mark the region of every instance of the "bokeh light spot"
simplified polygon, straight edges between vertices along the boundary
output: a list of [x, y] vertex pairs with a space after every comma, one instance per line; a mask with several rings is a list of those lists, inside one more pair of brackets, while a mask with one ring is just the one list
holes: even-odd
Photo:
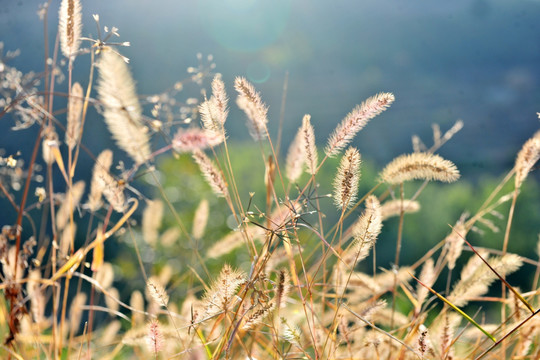
[[248, 80], [254, 83], [263, 83], [267, 81], [270, 77], [271, 71], [267, 64], [260, 62], [253, 62], [248, 65], [246, 71], [247, 76]]
[[201, 0], [198, 4], [199, 14], [203, 27], [213, 39], [226, 48], [234, 51], [253, 52], [265, 47], [274, 42], [284, 32], [290, 13], [290, 0]]

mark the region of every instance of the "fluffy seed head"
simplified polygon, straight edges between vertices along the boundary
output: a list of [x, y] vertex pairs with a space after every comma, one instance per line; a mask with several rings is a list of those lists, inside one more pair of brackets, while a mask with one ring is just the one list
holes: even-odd
[[72, 149], [76, 146], [80, 138], [81, 124], [81, 114], [83, 106], [83, 90], [81, 86], [78, 82], [75, 82], [71, 89], [70, 97], [68, 101], [67, 127], [66, 128], [65, 141], [69, 148]]
[[341, 160], [336, 177], [334, 180], [334, 202], [339, 209], [349, 208], [355, 201], [358, 190], [358, 183], [360, 179], [360, 174], [361, 156], [357, 149], [350, 147], [347, 150]]
[[225, 86], [221, 78], [221, 74], [217, 74], [212, 81], [212, 96], [207, 100], [202, 103], [199, 107], [199, 111], [203, 125], [205, 130], [210, 133], [209, 135], [225, 137], [225, 133], [224, 124], [228, 115], [228, 98], [225, 90]]
[[93, 174], [91, 183], [90, 188], [90, 192], [87, 203], [84, 206], [93, 212], [98, 210], [102, 205], [102, 200], [103, 188], [104, 182], [100, 179], [105, 176], [107, 176], [103, 174], [108, 174], [110, 168], [112, 164], [113, 159], [113, 155], [111, 150], [107, 149], [103, 150], [97, 158], [93, 170]]
[[414, 154], [403, 155], [398, 157], [388, 164], [382, 172], [381, 177], [382, 181], [392, 184], [398, 184], [402, 182], [416, 179], [429, 180], [436, 180], [444, 182], [452, 182], [457, 180], [460, 176], [459, 171], [453, 163], [437, 155], [428, 153], [412, 153]]
[[347, 146], [349, 143], [359, 131], [363, 129], [369, 120], [378, 115], [389, 107], [395, 99], [394, 95], [391, 93], [380, 93], [367, 99], [360, 105], [354, 108], [342, 121], [334, 131], [330, 137], [324, 152], [330, 157], [334, 156]]
[[348, 253], [344, 258], [346, 263], [353, 265], [368, 256], [369, 250], [373, 247], [382, 228], [381, 206], [376, 196], [370, 195], [365, 202], [365, 210], [358, 220], [353, 226], [353, 236], [354, 238], [352, 246], [354, 251]]
[[313, 126], [311, 124], [310, 119], [310, 115], [305, 114], [303, 118], [301, 131], [302, 131], [303, 144], [305, 148], [304, 151], [305, 159], [305, 163], [307, 166], [307, 170], [309, 174], [315, 174], [317, 169], [318, 160], [318, 156], [316, 147], [315, 142], [315, 138]]
[[221, 173], [210, 159], [203, 152], [199, 150], [195, 150], [193, 153], [193, 157], [196, 162], [199, 166], [203, 175], [214, 192], [218, 197], [228, 197], [228, 191], [226, 183]]
[[70, 307], [69, 318], [69, 329], [72, 334], [76, 334], [80, 326], [82, 317], [83, 307], [86, 303], [87, 297], [85, 293], [79, 292], [73, 299]]
[[208, 292], [205, 294], [204, 299], [205, 312], [204, 317], [211, 316], [223, 311], [228, 311], [231, 305], [235, 301], [234, 295], [236, 294], [237, 290], [246, 280], [246, 275], [241, 271], [232, 269], [227, 263], [222, 269], [220, 275], [212, 284]]
[[195, 212], [193, 223], [192, 234], [195, 239], [201, 239], [204, 234], [206, 227], [209, 215], [209, 203], [207, 199], [202, 199], [200, 203]]
[[245, 321], [242, 327], [243, 330], [248, 330], [252, 329], [259, 324], [271, 313], [275, 306], [274, 301], [266, 304], [257, 306], [245, 317]]
[[81, 15], [81, 5], [79, 0], [62, 0], [59, 12], [59, 30], [61, 50], [64, 55], [69, 58], [74, 57], [79, 49], [82, 26]]
[[406, 213], [414, 213], [420, 211], [420, 203], [414, 200], [404, 199], [403, 202], [399, 199], [394, 200], [390, 200], [385, 202], [381, 206], [382, 217], [383, 221], [391, 217], [400, 215], [402, 209]]
[[174, 150], [181, 153], [184, 152], [191, 152], [195, 150], [203, 150], [210, 147], [214, 147], [223, 142], [224, 138], [221, 134], [213, 132], [205, 131], [199, 128], [190, 128], [186, 129], [180, 128], [176, 134], [172, 141], [172, 146]]
[[[435, 281], [437, 276], [434, 267], [434, 263], [433, 259], [429, 258], [425, 263], [420, 274], [419, 279], [421, 282], [429, 287], [432, 287]], [[417, 286], [417, 292], [416, 294], [418, 306], [418, 311], [429, 293], [427, 288], [423, 286], [419, 283]]]
[[114, 275], [114, 269], [112, 264], [108, 262], [104, 262], [99, 268], [96, 273], [96, 281], [100, 284], [102, 288], [107, 289], [113, 285], [115, 273]]
[[108, 201], [115, 211], [123, 212], [125, 208], [126, 200], [123, 192], [124, 188], [111, 174], [100, 165], [102, 163], [109, 166], [109, 161], [112, 162], [112, 152], [109, 150], [104, 150], [97, 159], [93, 174], [91, 191], [87, 205], [90, 209], [95, 208], [99, 208], [101, 205], [101, 194]]
[[63, 229], [62, 234], [60, 238], [60, 242], [59, 246], [60, 256], [64, 257], [69, 255], [69, 251], [70, 245], [74, 242], [76, 233], [77, 231], [77, 223], [73, 223], [73, 225], [68, 226]]
[[149, 280], [147, 283], [147, 291], [151, 299], [161, 306], [166, 307], [169, 301], [169, 297], [166, 292], [162, 285], [157, 282], [158, 281]]
[[286, 160], [286, 175], [290, 182], [295, 182], [299, 179], [302, 174], [305, 163], [305, 157], [304, 153], [305, 151], [304, 140], [302, 131], [302, 127], [300, 127], [292, 143], [290, 144]]
[[216, 74], [213, 80], [211, 85], [212, 91], [212, 97], [215, 99], [216, 105], [219, 110], [219, 115], [218, 120], [222, 125], [225, 123], [228, 113], [228, 97], [225, 89], [225, 85], [222, 79], [221, 74]]
[[28, 276], [27, 291], [30, 298], [31, 311], [34, 322], [41, 323], [44, 319], [46, 303], [46, 299], [43, 291], [40, 285], [41, 283], [41, 275], [39, 270], [30, 270]]
[[526, 178], [528, 174], [534, 165], [540, 158], [540, 130], [535, 135], [524, 144], [518, 155], [516, 159], [515, 168], [516, 173], [515, 178], [515, 187], [519, 189]]
[[142, 228], [143, 238], [145, 242], [152, 246], [156, 244], [159, 234], [158, 230], [161, 225], [163, 214], [163, 202], [159, 200], [155, 200], [151, 201], [148, 201], [145, 209], [143, 213], [142, 224]]
[[137, 290], [136, 290], [131, 294], [130, 301], [130, 306], [135, 310], [133, 311], [132, 312], [132, 323], [135, 325], [139, 325], [143, 323], [144, 321], [144, 298], [141, 292]]
[[447, 257], [448, 261], [448, 268], [451, 269], [455, 268], [456, 262], [460, 256], [463, 249], [464, 239], [467, 233], [467, 230], [464, 222], [461, 218], [456, 224], [451, 232], [445, 239], [446, 246], [448, 247], [448, 253]]
[[248, 125], [250, 130], [250, 134], [255, 140], [259, 140], [265, 138], [267, 134], [266, 126], [268, 121], [267, 116], [267, 112], [268, 110], [266, 106], [262, 101], [259, 93], [255, 89], [252, 84], [242, 77], [237, 77], [235, 80], [235, 88], [239, 94], [237, 101], [239, 108], [244, 111], [248, 118]]
[[64, 229], [69, 220], [70, 216], [77, 207], [78, 206], [84, 192], [85, 186], [84, 181], [79, 181], [72, 185], [71, 190], [66, 193], [65, 200], [61, 204], [57, 212], [56, 217], [56, 224], [59, 229]]
[[156, 355], [162, 350], [164, 341], [163, 340], [163, 336], [160, 328], [160, 324], [158, 320], [153, 320], [148, 324], [147, 335], [146, 339], [147, 341], [148, 348], [152, 353]]
[[123, 192], [124, 190], [124, 185], [122, 185], [113, 177], [107, 172], [99, 172], [97, 181], [101, 184], [98, 186], [102, 188], [103, 195], [116, 212], [123, 212], [125, 208], [126, 204], [126, 200]]
[[[456, 284], [447, 299], [458, 307], [466, 305], [472, 298], [480, 296], [486, 293], [490, 285], [497, 277], [477, 256], [473, 256], [462, 272], [460, 281]], [[523, 263], [520, 257], [514, 254], [507, 254], [502, 257], [490, 258], [484, 257], [495, 271], [502, 276], [507, 275], [517, 270]]]
[[291, 288], [290, 281], [290, 277], [288, 271], [285, 269], [281, 269], [278, 275], [278, 279], [277, 284], [275, 300], [277, 310], [285, 307], [287, 298]]
[[207, 258], [217, 258], [229, 253], [233, 251], [244, 244], [246, 237], [255, 239], [259, 239], [264, 238], [265, 230], [254, 225], [248, 225], [245, 230], [245, 234], [241, 231], [233, 231], [214, 243], [208, 250], [206, 254]]
[[98, 96], [104, 108], [103, 114], [107, 125], [115, 140], [118, 146], [122, 149], [138, 164], [143, 163], [150, 155], [149, 139], [147, 129], [142, 122], [142, 111], [137, 97], [135, 84], [128, 68], [124, 60], [117, 54], [109, 50], [110, 51], [102, 51], [99, 66]]
[[53, 147], [58, 147], [59, 145], [58, 136], [56, 132], [53, 127], [47, 127], [44, 131], [44, 135], [42, 141], [42, 156], [44, 161], [48, 164], [53, 164], [55, 158], [53, 152]]

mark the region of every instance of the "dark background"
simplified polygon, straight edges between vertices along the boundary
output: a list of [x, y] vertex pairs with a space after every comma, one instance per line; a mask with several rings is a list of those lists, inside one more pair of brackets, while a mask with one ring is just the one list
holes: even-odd
[[[270, 128], [276, 131], [285, 72], [289, 72], [284, 145], [289, 143], [304, 114], [310, 112], [321, 147], [337, 123], [358, 103], [381, 90], [395, 92], [396, 101], [391, 109], [370, 123], [354, 142], [365, 158], [376, 160], [381, 166], [400, 153], [411, 151], [410, 136], [418, 133], [427, 144], [431, 145], [431, 123], [439, 123], [444, 131], [458, 119], [464, 119], [465, 127], [452, 143], [442, 148], [442, 155], [455, 161], [465, 177], [473, 178], [482, 173], [497, 175], [511, 166], [522, 143], [538, 129], [539, 70], [537, 64], [540, 59], [540, 1], [511, 1], [463, 0], [439, 2], [387, 0], [347, 1], [267, 0], [209, 0], [195, 1], [93, 0], [83, 2], [83, 36], [96, 37], [97, 33], [92, 14], [100, 14], [102, 25], [119, 27], [120, 41], [131, 41], [132, 47], [120, 49], [128, 57], [141, 94], [158, 93], [186, 75], [186, 68], [197, 64], [195, 53], [212, 54], [232, 97], [234, 76], [242, 75], [254, 82], [269, 106]], [[43, 26], [36, 13], [42, 1], [0, 0], [0, 40], [4, 41], [5, 50], [21, 49], [21, 55], [11, 64], [23, 71], [41, 71], [43, 67]], [[84, 141], [98, 149], [108, 146], [108, 136], [100, 118], [94, 114]], [[6, 133], [11, 124], [8, 117], [1, 120], [0, 146], [9, 152], [19, 148], [29, 133]], [[243, 116], [233, 109], [227, 125], [231, 140], [248, 140]], [[74, 79], [86, 85], [88, 73], [88, 56], [76, 59]], [[53, 1], [49, 13], [50, 44], [52, 49], [57, 29], [57, 11], [60, 1]], [[56, 88], [65, 90], [65, 83]]]

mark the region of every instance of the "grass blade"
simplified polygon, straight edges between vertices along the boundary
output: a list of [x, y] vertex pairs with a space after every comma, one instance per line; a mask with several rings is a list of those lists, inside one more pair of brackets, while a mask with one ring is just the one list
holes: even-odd
[[450, 302], [450, 301], [422, 282], [417, 278], [413, 275], [409, 273], [409, 275], [415, 279], [419, 283], [426, 288], [449, 306], [456, 311], [463, 317], [482, 332], [494, 342], [497, 342], [496, 338], [479, 325], [477, 322], [456, 306]]
[[531, 313], [535, 314], [535, 311], [529, 303], [524, 299], [522, 295], [517, 292], [493, 267], [482, 257], [468, 241], [451, 226], [450, 226], [455, 233], [464, 240], [471, 249], [488, 267], [505, 285], [510, 291], [514, 293], [519, 300], [529, 309]]

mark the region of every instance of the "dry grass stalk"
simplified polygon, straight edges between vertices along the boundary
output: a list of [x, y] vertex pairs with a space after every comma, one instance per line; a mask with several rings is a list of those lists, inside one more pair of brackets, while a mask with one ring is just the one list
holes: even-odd
[[284, 206], [280, 206], [273, 211], [268, 218], [269, 230], [274, 232], [279, 231], [283, 233], [291, 224], [291, 222], [296, 218], [298, 213], [302, 210], [302, 205], [300, 202], [296, 202], [288, 201]]
[[207, 199], [203, 199], [199, 204], [195, 212], [192, 230], [192, 234], [195, 239], [200, 239], [203, 237], [207, 224], [209, 216], [209, 203]]
[[358, 185], [360, 178], [360, 174], [361, 156], [357, 149], [349, 147], [342, 158], [333, 184], [334, 186], [334, 202], [338, 209], [342, 209], [349, 208], [356, 200], [358, 189]]
[[441, 140], [442, 143], [446, 142], [449, 140], [458, 132], [463, 128], [464, 124], [462, 120], [457, 120], [455, 124], [448, 130], [446, 132], [442, 137]]
[[[367, 321], [372, 321], [373, 315], [385, 308], [386, 308], [387, 304], [386, 300], [378, 300], [376, 301], [363, 301], [356, 304], [349, 306], [355, 313], [359, 315]], [[356, 317], [348, 318], [348, 320], [356, 323], [358, 319]], [[364, 322], [359, 322], [358, 325], [362, 327], [366, 325]], [[356, 299], [355, 297], [351, 297], [351, 299]]]
[[199, 166], [202, 173], [208, 183], [214, 192], [218, 197], [224, 197], [228, 198], [229, 196], [227, 185], [221, 173], [210, 159], [206, 155], [206, 154], [199, 150], [195, 150], [193, 153], [193, 157], [196, 162]]
[[82, 25], [81, 14], [81, 5], [79, 0], [62, 0], [59, 12], [59, 30], [61, 50], [65, 57], [71, 58], [75, 56], [79, 49], [81, 38]]
[[418, 135], [413, 135], [411, 139], [412, 142], [413, 152], [417, 153], [420, 152], [425, 152], [427, 151], [427, 147], [426, 146], [422, 141]]
[[268, 108], [262, 101], [259, 93], [255, 89], [252, 84], [242, 77], [237, 77], [235, 80], [235, 88], [239, 95], [237, 99], [237, 104], [240, 109], [244, 111], [248, 119], [248, 126], [250, 131], [250, 135], [256, 140], [264, 139], [267, 135], [267, 121], [268, 123], [267, 114]]
[[440, 146], [441, 142], [441, 132], [440, 127], [438, 124], [434, 123], [435, 124], [432, 124], [433, 137], [433, 141], [435, 146]]
[[399, 216], [402, 210], [405, 213], [417, 213], [420, 209], [420, 203], [414, 200], [404, 199], [402, 202], [400, 199], [385, 201], [381, 206], [382, 219], [383, 221], [391, 217]]
[[81, 86], [77, 81], [72, 86], [70, 96], [68, 102], [67, 124], [65, 136], [65, 141], [69, 148], [72, 149], [75, 147], [80, 139], [81, 131], [81, 116], [83, 105], [83, 90]]
[[538, 234], [538, 239], [536, 247], [536, 253], [538, 256], [539, 258], [540, 256], [540, 234]]
[[302, 174], [305, 163], [305, 157], [304, 153], [305, 149], [302, 127], [300, 127], [293, 141], [290, 145], [288, 151], [286, 161], [286, 176], [290, 182], [295, 182], [299, 179]]
[[154, 246], [157, 242], [159, 234], [159, 228], [162, 222], [164, 206], [162, 201], [158, 200], [149, 200], [145, 209], [143, 213], [142, 222], [142, 228], [143, 240], [150, 245]]
[[363, 129], [369, 120], [378, 115], [389, 107], [395, 99], [394, 95], [390, 93], [380, 93], [367, 99], [361, 105], [354, 108], [342, 121], [334, 131], [330, 137], [324, 152], [330, 157], [334, 156], [347, 146], [349, 143], [359, 131]]
[[302, 122], [302, 128], [301, 128], [303, 140], [305, 163], [307, 165], [307, 169], [308, 173], [313, 175], [316, 173], [318, 162], [318, 155], [315, 140], [314, 130], [311, 124], [310, 119], [310, 115], [304, 115]]
[[388, 164], [382, 172], [381, 177], [382, 181], [391, 184], [398, 184], [407, 181], [416, 179], [429, 180], [436, 180], [444, 182], [452, 182], [457, 180], [460, 176], [459, 171], [453, 163], [444, 159], [437, 155], [428, 153], [412, 153], [414, 154], [403, 155], [398, 157]]
[[538, 339], [540, 336], [540, 321], [537, 316], [530, 321], [522, 327], [521, 326], [519, 335], [520, 339], [517, 345], [515, 351], [515, 358], [524, 358], [526, 359], [533, 349], [536, 343], [535, 339]]
[[143, 163], [150, 156], [150, 151], [148, 131], [142, 122], [142, 111], [136, 93], [135, 84], [127, 66], [123, 59], [118, 55], [112, 51], [107, 49], [101, 53], [99, 65], [98, 97], [104, 108], [103, 114], [109, 130], [112, 134], [118, 146], [122, 149], [138, 164]]
[[540, 130], [534, 136], [525, 143], [520, 151], [517, 156], [515, 164], [515, 185], [516, 189], [519, 189], [526, 178], [528, 174], [534, 165], [540, 158]]

